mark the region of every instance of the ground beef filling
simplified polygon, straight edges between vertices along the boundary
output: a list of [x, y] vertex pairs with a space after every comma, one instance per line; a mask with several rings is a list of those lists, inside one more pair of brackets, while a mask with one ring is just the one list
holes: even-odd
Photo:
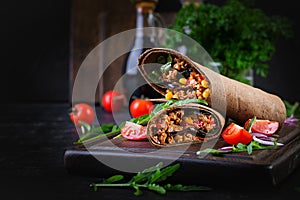
[[154, 142], [161, 145], [168, 144], [177, 144], [181, 143], [192, 142], [202, 140], [206, 137], [206, 134], [216, 127], [215, 121], [211, 114], [204, 111], [196, 111], [193, 109], [180, 109], [178, 108], [171, 111], [156, 119], [155, 123], [150, 126], [152, 134], [153, 132], [152, 138]]

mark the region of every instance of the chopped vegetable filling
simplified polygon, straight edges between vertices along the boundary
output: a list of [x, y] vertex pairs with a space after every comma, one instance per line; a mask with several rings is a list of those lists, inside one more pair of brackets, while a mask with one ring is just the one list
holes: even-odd
[[[177, 99], [196, 98], [206, 100], [210, 95], [209, 83], [206, 78], [194, 69], [186, 62], [177, 58], [173, 58], [169, 55], [168, 59], [163, 59], [167, 61], [160, 67], [160, 71], [158, 72], [154, 70], [151, 75], [155, 74], [156, 78], [161, 85], [167, 86], [165, 97], [167, 100], [172, 99]], [[163, 60], [160, 55], [156, 61], [161, 63], [162, 59]]]
[[193, 109], [183, 109], [177, 108], [165, 114], [161, 117], [157, 118], [154, 124], [151, 125], [151, 132], [155, 134], [151, 138], [158, 144], [176, 144], [181, 143], [192, 142], [202, 140], [207, 136], [205, 135], [217, 126], [214, 119], [210, 113], [203, 111], [197, 111]]

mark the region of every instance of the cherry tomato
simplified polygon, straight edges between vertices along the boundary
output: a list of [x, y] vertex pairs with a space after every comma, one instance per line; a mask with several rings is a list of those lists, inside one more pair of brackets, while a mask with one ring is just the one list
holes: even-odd
[[229, 144], [234, 145], [239, 144], [237, 143], [247, 144], [252, 141], [253, 137], [249, 132], [242, 127], [234, 123], [232, 123], [229, 125], [223, 130], [222, 135], [223, 139]]
[[136, 99], [132, 101], [130, 105], [130, 114], [135, 118], [146, 114], [150, 114], [153, 109], [154, 105], [151, 101], [149, 101], [141, 99]]
[[76, 104], [73, 108], [72, 106], [72, 111], [70, 114], [70, 118], [73, 123], [78, 126], [81, 126], [80, 121], [84, 122], [88, 124], [92, 124], [94, 120], [95, 116], [95, 112], [93, 108], [89, 105], [85, 103], [78, 103], [80, 104]]
[[129, 140], [142, 140], [147, 138], [146, 127], [143, 126], [132, 122], [126, 121], [126, 122], [122, 129], [121, 130], [121, 135], [125, 138]]
[[[279, 122], [275, 121], [266, 120], [262, 119], [256, 119], [253, 123], [252, 125], [251, 132], [261, 133], [266, 135], [269, 136], [273, 134], [278, 130], [279, 126]], [[249, 128], [251, 119], [247, 120], [244, 126], [247, 131]]]
[[102, 98], [102, 106], [107, 112], [118, 111], [124, 106], [124, 99], [123, 95], [119, 92], [114, 90], [110, 90], [106, 92], [105, 92]]

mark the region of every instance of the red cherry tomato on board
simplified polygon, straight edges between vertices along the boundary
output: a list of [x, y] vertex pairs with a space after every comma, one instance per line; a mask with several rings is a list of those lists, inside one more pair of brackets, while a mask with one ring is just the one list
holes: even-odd
[[88, 124], [92, 124], [94, 120], [95, 116], [95, 112], [93, 108], [89, 105], [85, 103], [78, 103], [80, 104], [76, 104], [73, 108], [72, 106], [72, 111], [70, 114], [70, 118], [73, 123], [78, 126], [81, 126], [80, 121], [84, 122]]
[[[266, 135], [269, 136], [273, 134], [278, 130], [279, 126], [279, 122], [275, 121], [266, 120], [262, 119], [256, 119], [253, 123], [252, 125], [251, 132], [256, 133], [261, 133]], [[247, 120], [244, 126], [247, 131], [249, 128], [251, 119]]]
[[101, 103], [102, 103], [102, 106], [107, 112], [118, 111], [124, 106], [124, 99], [123, 95], [119, 92], [114, 90], [112, 90], [105, 92], [103, 95]]
[[250, 143], [252, 141], [253, 137], [249, 132], [242, 127], [234, 123], [232, 123], [229, 125], [223, 130], [222, 135], [223, 138], [228, 144], [235, 145], [239, 143], [246, 144]]
[[121, 135], [125, 138], [129, 140], [142, 140], [147, 138], [146, 127], [143, 126], [132, 122], [126, 121], [125, 125], [122, 127], [121, 131]]
[[132, 117], [136, 118], [143, 115], [148, 114], [150, 114], [152, 112], [154, 105], [151, 101], [149, 101], [141, 99], [136, 99], [132, 101], [130, 105], [130, 113], [132, 116]]

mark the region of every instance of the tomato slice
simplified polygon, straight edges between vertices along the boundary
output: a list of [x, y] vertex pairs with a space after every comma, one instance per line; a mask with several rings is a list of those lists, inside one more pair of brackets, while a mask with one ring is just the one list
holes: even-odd
[[221, 135], [222, 135], [223, 139], [229, 144], [233, 145], [237, 145], [238, 143], [247, 144], [252, 141], [253, 137], [249, 132], [242, 127], [234, 123], [232, 123], [226, 127], [223, 131]]
[[229, 144], [234, 145], [238, 144], [240, 141], [240, 135], [241, 127], [234, 123], [232, 123], [229, 125], [223, 130], [222, 135], [223, 139]]
[[248, 144], [253, 140], [253, 136], [246, 130], [245, 129], [241, 129], [240, 133], [241, 135], [240, 139], [240, 143], [244, 144]]
[[[273, 134], [278, 130], [279, 126], [279, 122], [275, 121], [266, 120], [262, 119], [256, 119], [253, 123], [251, 130], [251, 132], [260, 133], [264, 134], [268, 136], [272, 135]], [[248, 130], [250, 125], [250, 121], [252, 119], [250, 119], [248, 120], [247, 120], [244, 126], [246, 130], [247, 129]]]
[[124, 126], [121, 130], [121, 133], [123, 137], [129, 140], [143, 140], [147, 138], [146, 127], [143, 126], [132, 122], [126, 121], [125, 125]]

